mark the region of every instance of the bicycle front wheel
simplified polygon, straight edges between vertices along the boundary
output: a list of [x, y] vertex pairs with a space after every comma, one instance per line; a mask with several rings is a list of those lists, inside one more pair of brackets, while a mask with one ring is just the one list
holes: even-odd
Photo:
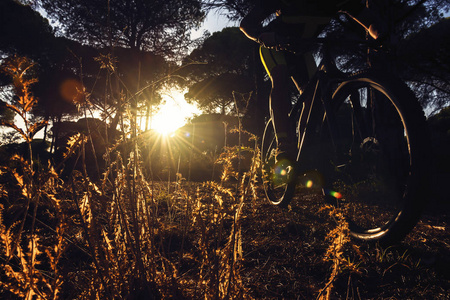
[[270, 119], [266, 125], [262, 140], [261, 151], [262, 183], [267, 198], [271, 204], [282, 207], [286, 207], [290, 202], [295, 192], [297, 170], [291, 161], [283, 165], [283, 162], [277, 162], [276, 158], [277, 152], [277, 142], [272, 121]]
[[423, 111], [411, 90], [402, 81], [384, 75], [380, 76], [373, 73], [360, 73], [341, 84], [332, 96], [332, 113], [328, 115], [330, 128], [332, 145], [326, 158], [329, 163], [326, 174], [328, 182], [327, 197], [344, 210], [349, 224], [351, 235], [359, 239], [370, 241], [378, 241], [388, 244], [396, 242], [403, 238], [416, 224], [426, 200], [429, 184], [427, 150], [428, 141], [427, 126]]

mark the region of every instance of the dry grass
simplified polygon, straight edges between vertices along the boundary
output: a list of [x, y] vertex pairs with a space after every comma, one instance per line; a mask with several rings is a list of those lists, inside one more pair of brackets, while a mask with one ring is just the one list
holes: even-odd
[[[192, 184], [184, 182], [170, 183], [172, 192], [167, 194], [167, 183], [147, 181], [140, 171], [138, 158], [131, 156], [126, 162], [118, 152], [102, 183], [94, 183], [81, 171], [73, 171], [71, 178], [63, 183], [54, 172], [52, 176], [44, 176], [49, 180], [37, 183], [33, 178], [25, 178], [12, 169], [6, 170], [14, 175], [17, 190], [22, 192], [22, 202], [15, 201], [14, 206], [33, 205], [35, 214], [21, 215], [22, 220], [14, 222], [8, 227], [1, 223], [2, 289], [11, 293], [29, 298], [35, 295], [41, 299], [70, 298], [76, 294], [81, 299], [102, 298], [118, 298], [142, 295], [159, 298], [182, 297], [215, 299], [232, 298], [245, 298], [246, 293], [240, 275], [242, 256], [242, 246], [241, 215], [244, 202], [252, 196], [255, 168], [240, 175], [232, 170], [233, 149], [228, 149], [229, 155], [222, 156], [221, 161], [225, 164], [222, 183], [208, 182], [201, 184]], [[29, 166], [26, 162], [17, 158], [24, 170]], [[22, 244], [28, 244], [27, 252], [23, 250]], [[33, 230], [29, 232], [30, 218]], [[230, 183], [227, 179], [236, 179]], [[1, 212], [6, 211], [2, 205]]]
[[[145, 174], [139, 143], [121, 139], [105, 153], [106, 167], [100, 181], [93, 181], [88, 174], [85, 155], [91, 138], [81, 134], [71, 140], [64, 159], [76, 157], [83, 167], [72, 171], [67, 178], [61, 176], [61, 164], [37, 163], [31, 152], [27, 158], [14, 155], [10, 165], [1, 168], [0, 203], [0, 295], [3, 299], [172, 299], [281, 299], [359, 299], [408, 298], [446, 299], [450, 280], [447, 270], [450, 265], [450, 238], [448, 234], [448, 214], [441, 217], [427, 216], [400, 246], [384, 249], [374, 245], [359, 245], [349, 239], [347, 224], [341, 210], [323, 205], [321, 196], [298, 193], [288, 210], [281, 210], [267, 204], [258, 184], [259, 155], [258, 148], [231, 147], [224, 149], [217, 162], [222, 166], [221, 181], [197, 183], [187, 182], [180, 174], [175, 182], [155, 181]], [[28, 143], [36, 126], [30, 126], [31, 131], [22, 135]], [[24, 114], [29, 105], [15, 107]], [[253, 158], [243, 162], [243, 157]]]
[[[20, 201], [14, 201], [5, 194], [10, 209], [1, 208], [1, 213], [17, 207], [26, 212], [18, 214], [22, 220], [13, 222], [11, 226], [1, 225], [2, 291], [29, 299], [36, 297], [40, 299], [70, 298], [75, 297], [82, 299], [151, 298], [204, 298], [209, 299], [246, 298], [247, 293], [241, 278], [242, 244], [241, 216], [244, 202], [253, 197], [257, 165], [244, 172], [238, 172], [233, 169], [234, 161], [239, 160], [241, 151], [254, 151], [237, 147], [227, 149], [219, 160], [223, 166], [222, 183], [210, 182], [194, 184], [180, 180], [175, 183], [154, 182], [147, 180], [141, 171], [139, 151], [129, 152], [128, 160], [123, 159], [122, 153], [117, 151], [101, 182], [97, 183], [90, 180], [85, 169], [80, 171], [73, 170], [71, 177], [65, 182], [61, 181], [54, 169], [42, 170], [38, 181], [32, 176], [19, 175], [18, 168], [5, 168], [5, 174], [10, 174], [15, 184], [13, 189], [3, 185], [1, 190], [9, 192], [16, 190], [21, 196]], [[80, 137], [67, 148], [67, 155], [78, 155], [83, 161], [87, 139]], [[15, 157], [25, 175], [31, 172], [30, 165], [19, 157]], [[32, 215], [28, 212], [30, 206], [34, 207]], [[22, 247], [28, 243], [27, 252]]]

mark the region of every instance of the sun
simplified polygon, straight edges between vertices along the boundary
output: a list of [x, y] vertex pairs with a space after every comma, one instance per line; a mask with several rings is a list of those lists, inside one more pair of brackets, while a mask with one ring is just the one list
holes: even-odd
[[162, 95], [163, 101], [157, 113], [153, 117], [150, 124], [150, 128], [165, 136], [168, 136], [187, 123], [188, 119], [199, 113], [199, 109], [194, 105], [187, 103], [184, 97], [183, 91], [177, 90], [171, 90]]

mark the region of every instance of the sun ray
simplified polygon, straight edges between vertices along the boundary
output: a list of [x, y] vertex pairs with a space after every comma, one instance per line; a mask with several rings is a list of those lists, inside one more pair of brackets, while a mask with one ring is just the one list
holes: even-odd
[[179, 128], [186, 124], [187, 120], [200, 112], [195, 105], [187, 103], [184, 97], [184, 91], [176, 90], [170, 90], [162, 95], [163, 100], [163, 104], [160, 105], [158, 113], [153, 116], [150, 121], [150, 128], [164, 136], [170, 136]]

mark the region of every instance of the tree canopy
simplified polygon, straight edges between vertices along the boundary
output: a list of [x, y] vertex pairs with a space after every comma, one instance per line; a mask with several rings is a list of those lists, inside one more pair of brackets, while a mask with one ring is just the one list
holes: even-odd
[[114, 1], [92, 0], [41, 0], [37, 2], [48, 14], [58, 27], [61, 34], [85, 44], [96, 45], [101, 47], [114, 46], [134, 48], [144, 51], [149, 51], [166, 57], [185, 50], [190, 42], [190, 31], [198, 26], [204, 17], [200, 1], [196, 0], [134, 0]]
[[406, 39], [400, 44], [399, 55], [401, 58], [398, 69], [400, 69], [403, 78], [411, 83], [413, 89], [420, 98], [422, 103], [437, 112], [441, 108], [449, 105], [450, 85], [450, 41], [448, 38], [450, 35], [450, 20], [448, 18], [428, 28], [422, 30], [408, 39]]
[[39, 13], [31, 9], [29, 6], [23, 5], [12, 0], [4, 0], [0, 2], [0, 51], [5, 55], [15, 54], [28, 56], [33, 59], [40, 59], [44, 58], [43, 53], [56, 46], [52, 28], [47, 20], [41, 17]]
[[234, 105], [243, 106], [237, 102], [245, 101], [246, 97], [237, 97], [232, 93], [247, 94], [255, 90], [252, 78], [253, 64], [253, 55], [255, 48], [253, 43], [242, 35], [238, 28], [226, 28], [219, 32], [215, 33], [205, 40], [201, 47], [197, 48], [185, 59], [185, 63], [194, 62], [201, 62], [198, 64], [192, 64], [182, 71], [187, 78], [186, 82], [189, 87], [189, 91], [186, 95], [186, 100], [197, 102], [204, 111], [208, 112], [235, 113]]

